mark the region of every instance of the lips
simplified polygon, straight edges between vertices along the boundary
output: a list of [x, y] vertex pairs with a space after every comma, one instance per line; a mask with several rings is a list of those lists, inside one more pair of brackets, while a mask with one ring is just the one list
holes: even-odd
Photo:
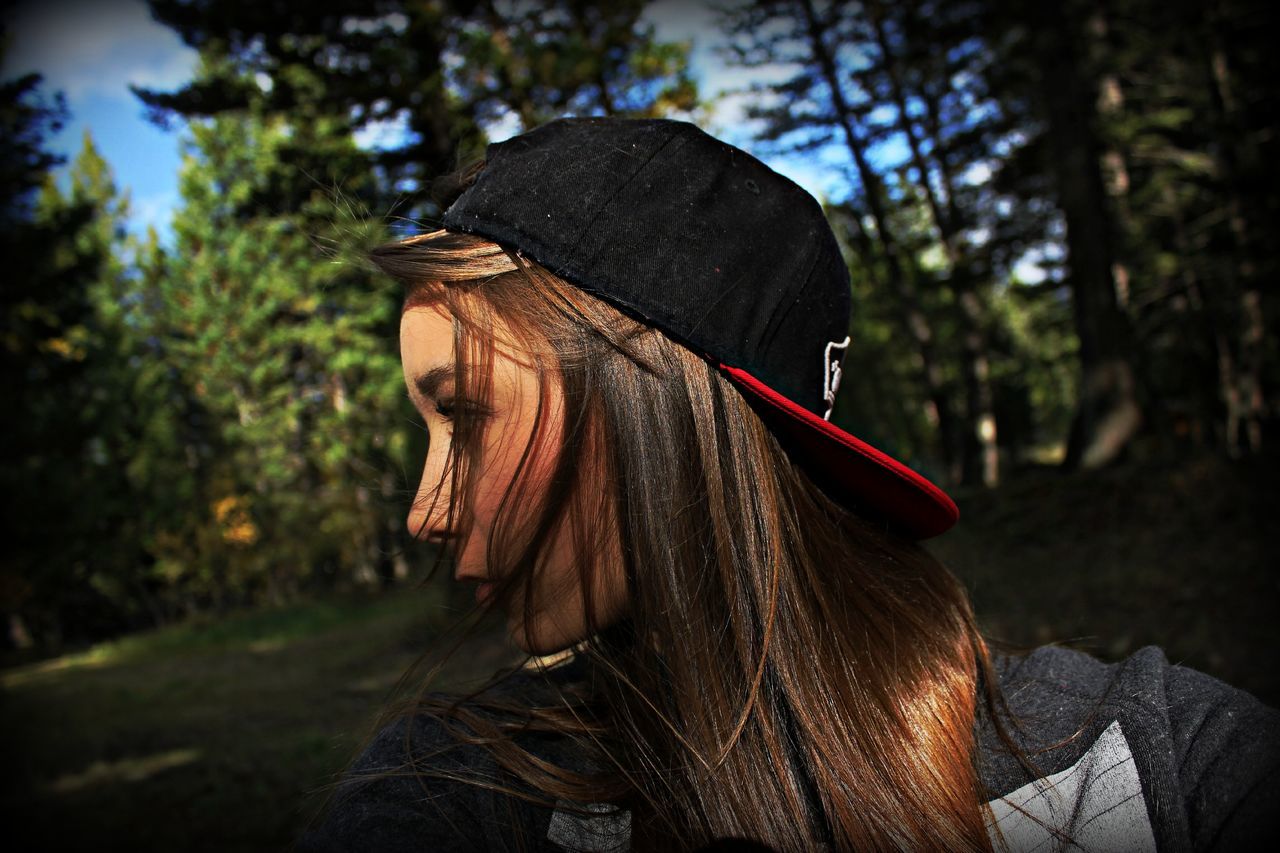
[[455, 575], [455, 580], [459, 582], [468, 582], [477, 584], [475, 595], [477, 604], [482, 605], [492, 597], [496, 584], [488, 580], [484, 577], [460, 573]]

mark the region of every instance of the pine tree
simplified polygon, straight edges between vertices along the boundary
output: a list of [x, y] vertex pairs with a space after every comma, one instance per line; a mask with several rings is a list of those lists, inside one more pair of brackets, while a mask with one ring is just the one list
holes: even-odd
[[[841, 152], [849, 177], [838, 201], [844, 212], [833, 219], [860, 261], [853, 272], [872, 280], [859, 309], [875, 312], [877, 302], [889, 307], [903, 340], [913, 343], [894, 358], [912, 366], [913, 377], [887, 391], [901, 403], [920, 399], [933, 436], [922, 439], [918, 428], [908, 441], [915, 455], [938, 449], [949, 480], [994, 484], [998, 474], [985, 290], [990, 288], [991, 265], [986, 257], [975, 257], [974, 244], [965, 236], [978, 228], [966, 199], [973, 194], [959, 179], [976, 154], [962, 146], [972, 127], [957, 129], [973, 115], [983, 115], [980, 101], [954, 118], [950, 80], [961, 76], [954, 59], [928, 66], [917, 45], [909, 42], [921, 20], [932, 18], [930, 38], [943, 34], [966, 51], [948, 50], [952, 42], [935, 46], [944, 56], [962, 55], [970, 65], [978, 60], [964, 33], [945, 33], [944, 23], [957, 31], [968, 19], [925, 4], [819, 4], [803, 0], [776, 1], [741, 7], [728, 15], [728, 26], [735, 38], [731, 60], [744, 65], [784, 65], [796, 69], [788, 79], [761, 88], [747, 114], [762, 123], [757, 139], [768, 150]], [[899, 144], [909, 149], [908, 161], [900, 168], [884, 163], [883, 150]], [[859, 353], [856, 347], [848, 353], [885, 363], [887, 351]], [[964, 95], [971, 103], [979, 82], [971, 75]]]
[[1263, 282], [1275, 276], [1276, 263], [1260, 235], [1275, 230], [1276, 186], [1266, 149], [1276, 147], [1268, 115], [1275, 112], [1274, 53], [1266, 45], [1275, 28], [1274, 13], [1262, 3], [1167, 4], [1131, 0], [1115, 4], [1070, 3], [1030, 8], [1023, 4], [987, 2], [987, 30], [997, 45], [1002, 105], [1024, 117], [1026, 156], [1013, 172], [1020, 210], [1051, 203], [1061, 217], [1067, 252], [1063, 269], [1072, 292], [1079, 339], [1082, 391], [1068, 460], [1087, 465], [1118, 457], [1139, 431], [1167, 447], [1218, 445], [1234, 455], [1259, 449], [1277, 362], [1264, 343], [1270, 323]]
[[10, 529], [6, 554], [12, 641], [21, 645], [24, 635], [53, 648], [65, 640], [89, 638], [145, 622], [136, 593], [140, 555], [136, 537], [135, 502], [126, 473], [130, 450], [119, 443], [120, 424], [131, 417], [132, 365], [122, 357], [121, 295], [129, 273], [124, 263], [127, 202], [116, 190], [110, 170], [86, 132], [82, 149], [69, 169], [69, 188], [64, 191], [48, 171], [29, 211], [30, 220], [14, 222], [5, 239], [14, 240], [10, 284], [6, 287], [5, 396], [20, 414], [11, 423], [4, 491], [13, 503], [5, 513]]
[[[186, 379], [204, 422], [193, 451], [199, 489], [190, 519], [164, 539], [158, 567], [194, 608], [291, 597], [325, 567], [352, 566], [369, 578], [406, 570], [388, 563], [397, 543], [387, 541], [385, 507], [369, 500], [370, 493], [391, 498], [381, 472], [392, 469], [407, 437], [402, 425], [403, 403], [392, 340], [397, 298], [385, 288], [378, 290], [360, 270], [325, 254], [331, 247], [349, 244], [362, 223], [341, 221], [345, 211], [334, 203], [334, 187], [356, 199], [362, 190], [358, 152], [343, 121], [320, 117], [287, 120], [255, 110], [193, 123], [181, 179], [183, 206], [175, 218], [176, 246], [154, 279], [155, 330], [168, 358]], [[287, 156], [300, 145], [329, 165], [329, 174], [299, 174]]]
[[[156, 574], [170, 586], [166, 598], [190, 609], [289, 595], [311, 579], [392, 578], [406, 574], [402, 530], [404, 453], [416, 438], [394, 364], [398, 295], [372, 283], [357, 264], [327, 264], [320, 255], [367, 241], [382, 227], [365, 212], [394, 208], [400, 216], [431, 215], [425, 185], [480, 146], [480, 127], [499, 120], [538, 121], [567, 111], [651, 114], [692, 104], [693, 88], [684, 73], [686, 47], [655, 44], [637, 2], [604, 9], [581, 3], [383, 6], [374, 17], [357, 4], [326, 2], [302, 12], [237, 2], [156, 3], [153, 11], [201, 50], [202, 66], [193, 82], [174, 93], [138, 92], [159, 117], [187, 119], [191, 134], [173, 252], [155, 252], [146, 272], [151, 338], [190, 394], [179, 407], [186, 420], [161, 430], [189, 461], [194, 491], [187, 515], [166, 518], [151, 538]], [[397, 140], [362, 150], [352, 141], [357, 130], [400, 117], [407, 131]]]
[[643, 1], [598, 4], [569, 0], [546, 3], [500, 2], [381, 3], [376, 9], [350, 0], [323, 0], [303, 6], [265, 5], [247, 0], [149, 0], [154, 15], [207, 55], [225, 62], [176, 92], [137, 91], [159, 119], [209, 117], [244, 109], [253, 101], [266, 113], [294, 118], [322, 114], [353, 132], [389, 125], [399, 128], [376, 147], [372, 163], [388, 196], [375, 209], [396, 205], [398, 214], [423, 218], [438, 214], [430, 202], [429, 183], [482, 153], [485, 128], [514, 116], [518, 130], [563, 114], [653, 115], [694, 108], [697, 92], [687, 73], [687, 46], [656, 43], [652, 27], [642, 22]]

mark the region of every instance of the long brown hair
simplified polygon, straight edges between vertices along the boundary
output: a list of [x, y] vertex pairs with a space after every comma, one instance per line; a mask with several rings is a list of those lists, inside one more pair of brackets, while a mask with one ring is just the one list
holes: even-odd
[[[553, 803], [609, 802], [631, 810], [632, 848], [691, 847], [724, 838], [749, 839], [779, 850], [806, 849], [824, 841], [839, 849], [991, 849], [975, 755], [976, 711], [996, 682], [966, 594], [957, 579], [922, 547], [835, 503], [798, 468], [747, 401], [712, 365], [643, 323], [496, 244], [467, 235], [438, 231], [373, 251], [373, 261], [407, 287], [406, 307], [443, 302], [454, 318], [457, 382], [471, 400], [485, 400], [493, 318], [499, 318], [529, 343], [543, 381], [561, 383], [565, 418], [549, 488], [533, 496], [518, 476], [506, 498], [513, 522], [490, 531], [491, 577], [504, 579], [499, 604], [522, 585], [527, 609], [553, 537], [569, 530], [589, 632], [572, 653], [591, 667], [590, 683], [529, 707], [479, 691], [462, 702], [423, 693], [384, 714], [425, 713], [458, 723], [458, 738], [483, 746], [518, 785], [477, 778], [474, 783]], [[453, 443], [451, 523], [466, 531], [466, 503], [484, 424], [459, 409]], [[625, 571], [630, 612], [619, 624], [599, 624], [592, 581], [614, 530]], [[589, 756], [598, 773], [551, 765], [516, 743], [515, 731], [557, 731]], [[537, 508], [517, 525], [515, 507]]]

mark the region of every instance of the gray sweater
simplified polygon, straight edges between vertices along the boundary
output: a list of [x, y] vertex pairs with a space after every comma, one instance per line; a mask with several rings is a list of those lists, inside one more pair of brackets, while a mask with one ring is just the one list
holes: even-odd
[[[1159, 648], [1148, 647], [1111, 666], [1069, 649], [1043, 647], [1026, 656], [997, 658], [1001, 687], [1020, 726], [1013, 730], [1021, 748], [1030, 754], [1038, 772], [1030, 772], [1003, 748], [989, 720], [979, 725], [979, 766], [995, 821], [989, 828], [995, 849], [1120, 851], [1248, 850], [1273, 846], [1280, 810], [1280, 713], [1245, 693], [1194, 670], [1169, 664]], [[405, 729], [409, 726], [413, 751], [433, 754], [452, 739], [434, 719], [398, 720], [382, 731], [343, 779], [328, 813], [297, 842], [300, 853], [334, 853], [338, 851], [627, 850], [630, 815], [600, 803], [574, 809], [541, 807], [464, 782], [421, 781], [406, 776], [364, 783], [361, 776], [405, 764]], [[479, 747], [458, 747], [433, 758], [434, 767], [500, 781], [494, 761]], [[554, 736], [537, 735], [521, 741], [525, 747], [563, 766], [583, 768], [585, 763]]]

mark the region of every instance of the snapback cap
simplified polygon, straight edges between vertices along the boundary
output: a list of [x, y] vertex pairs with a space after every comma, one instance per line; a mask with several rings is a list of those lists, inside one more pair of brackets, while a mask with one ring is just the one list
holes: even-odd
[[518, 252], [571, 283], [658, 329], [714, 364], [743, 393], [799, 465], [835, 499], [916, 539], [944, 533], [959, 517], [954, 501], [922, 475], [829, 422], [849, 341], [850, 292], [847, 268], [823, 211], [812, 196], [747, 153], [714, 138], [688, 122], [657, 119], [575, 118], [557, 120], [487, 148], [483, 170], [442, 216], [444, 229], [482, 236]]

